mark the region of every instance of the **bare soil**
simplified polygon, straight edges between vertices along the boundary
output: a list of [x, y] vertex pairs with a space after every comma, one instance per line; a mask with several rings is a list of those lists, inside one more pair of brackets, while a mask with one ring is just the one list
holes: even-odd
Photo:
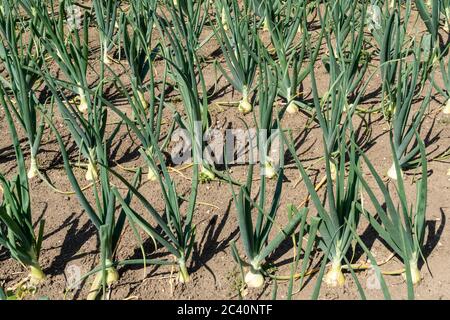
[[[120, 281], [112, 287], [111, 299], [236, 299], [239, 286], [239, 272], [231, 254], [230, 243], [235, 240], [243, 256], [243, 251], [241, 246], [235, 208], [228, 183], [219, 180], [199, 186], [198, 204], [194, 219], [197, 229], [197, 239], [194, 251], [188, 265], [193, 280], [185, 285], [177, 284], [174, 278], [175, 272], [171, 267], [141, 266], [119, 267]], [[36, 220], [44, 216], [46, 224], [41, 261], [47, 279], [30, 299], [45, 297], [52, 299], [85, 299], [91, 279], [83, 283], [79, 290], [65, 294], [66, 283], [65, 270], [74, 264], [84, 273], [95, 267], [99, 261], [96, 231], [74, 195], [55, 192], [45, 183], [36, 178], [31, 184], [33, 211]], [[442, 115], [443, 97], [434, 94], [420, 133], [426, 143], [429, 162], [426, 251], [427, 264], [420, 267], [424, 279], [416, 288], [416, 298], [421, 299], [450, 299], [450, 232], [446, 219], [450, 211], [450, 178], [447, 174], [450, 164], [432, 160], [450, 146], [450, 117]], [[322, 140], [320, 128], [314, 124], [307, 126], [310, 115], [301, 113], [283, 118], [283, 128], [290, 128], [299, 142], [297, 152], [305, 167], [312, 165], [309, 172], [316, 184], [324, 175], [324, 162], [318, 160], [322, 155]], [[380, 114], [364, 115], [372, 130], [366, 145], [366, 152], [379, 173], [385, 173], [391, 165], [388, 130], [388, 125]], [[214, 124], [220, 129], [242, 127], [241, 117], [252, 125], [253, 115], [242, 117], [236, 107], [218, 106], [218, 102], [238, 101], [240, 97], [221, 78], [217, 85], [219, 93], [210, 100], [210, 110]], [[47, 128], [38, 158], [42, 170], [59, 190], [72, 190], [63, 168], [59, 148], [51, 131]], [[117, 164], [124, 167], [143, 166], [137, 146], [123, 127], [112, 148], [110, 161], [112, 168], [131, 180], [133, 174], [122, 169]], [[281, 226], [287, 222], [287, 204], [301, 204], [308, 194], [302, 182], [295, 184], [300, 175], [291, 159], [285, 168], [285, 180], [277, 221]], [[17, 170], [4, 113], [0, 112], [0, 132], [4, 135], [0, 142], [0, 171], [10, 177]], [[0, 282], [10, 287], [19, 282], [27, 273], [4, 252], [0, 251]], [[391, 253], [363, 218], [358, 230], [378, 261], [386, 259]], [[287, 241], [267, 260], [274, 265], [277, 275], [289, 275], [293, 252], [291, 242]], [[353, 278], [347, 273], [345, 287], [333, 290], [322, 285], [320, 299], [358, 299], [359, 295]], [[117, 255], [118, 259], [140, 259], [141, 252], [131, 230], [126, 228]], [[150, 202], [162, 212], [164, 207], [157, 183], [145, 182], [140, 189]], [[406, 299], [406, 285], [401, 275], [385, 276], [393, 298]], [[356, 273], [369, 299], [383, 299], [382, 291], [367, 288], [374, 277], [371, 270]], [[172, 172], [180, 194], [186, 194], [190, 191], [189, 168], [181, 173]], [[245, 299], [271, 299], [274, 281], [268, 281], [263, 289], [249, 290]], [[313, 274], [306, 279], [304, 288], [294, 295], [294, 299], [309, 299], [315, 286], [317, 275]], [[154, 247], [153, 242], [142, 233], [148, 258], [169, 257], [163, 249]], [[62, 120], [58, 119], [58, 128], [63, 135], [72, 158], [76, 161], [78, 154]], [[316, 64], [317, 81], [321, 91], [329, 84], [326, 71], [319, 58]], [[215, 57], [206, 62], [204, 73], [209, 86], [215, 86], [216, 78], [212, 62]], [[247, 167], [243, 165], [232, 166], [232, 178], [245, 182]], [[413, 202], [415, 191], [413, 169], [405, 174], [407, 186]], [[212, 40], [201, 51], [207, 59], [219, 48]], [[402, 266], [395, 257], [381, 268], [387, 271], [398, 270]], [[127, 82], [126, 61], [120, 60], [125, 67], [115, 64], [112, 68]], [[277, 299], [286, 298], [287, 282], [278, 281]], [[380, 87], [380, 78], [376, 75], [368, 89], [368, 97]], [[364, 100], [363, 108], [371, 108], [379, 103], [379, 95]], [[310, 79], [304, 81], [304, 100], [310, 99]], [[309, 268], [319, 267], [321, 253], [317, 252]], [[365, 262], [366, 258], [358, 249], [354, 261]], [[144, 215], [148, 214], [139, 203], [133, 202], [135, 209]], [[74, 169], [80, 181], [84, 181], [84, 169]], [[117, 98], [116, 104], [127, 111], [127, 104]], [[269, 183], [267, 194], [273, 194], [275, 181]], [[92, 50], [97, 53], [98, 43], [93, 35]], [[364, 169], [370, 185], [375, 186], [368, 170]], [[112, 87], [108, 94], [114, 102], [115, 93]], [[164, 119], [170, 123], [171, 115], [167, 112]], [[293, 291], [298, 291], [300, 285], [296, 281]], [[111, 111], [110, 123], [117, 120]], [[255, 194], [259, 184], [256, 180], [254, 188]], [[315, 209], [311, 205], [310, 214], [315, 214]], [[96, 56], [91, 59], [95, 69]], [[97, 79], [92, 71], [92, 82]], [[89, 189], [86, 194], [93, 196]], [[23, 138], [23, 148], [27, 148]]]

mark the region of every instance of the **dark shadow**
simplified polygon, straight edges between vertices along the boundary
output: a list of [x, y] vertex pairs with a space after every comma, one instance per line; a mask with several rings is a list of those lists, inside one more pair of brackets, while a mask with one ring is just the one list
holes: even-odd
[[[0, 164], [4, 164], [9, 162], [15, 160], [15, 154], [14, 147], [12, 144], [6, 147], [0, 148]], [[27, 140], [24, 138], [19, 141], [20, 144], [26, 143]]]
[[51, 234], [47, 234], [45, 238], [47, 238], [63, 230], [65, 227], [70, 226], [62, 243], [59, 247], [54, 247], [51, 249], [60, 248], [60, 253], [52, 262], [47, 271], [48, 274], [55, 275], [63, 273], [68, 261], [78, 259], [90, 254], [91, 253], [81, 253], [77, 254], [83, 245], [96, 234], [96, 229], [89, 220], [80, 227], [79, 228], [80, 217], [84, 214], [82, 213], [77, 216], [73, 213], [70, 217], [68, 217], [58, 229], [54, 230]]
[[[115, 163], [127, 163], [133, 160], [134, 160], [138, 159], [141, 155], [139, 151], [140, 147], [139, 148], [140, 143], [131, 143], [123, 154], [119, 159], [115, 160]], [[126, 135], [128, 135], [132, 140], [131, 135], [126, 134], [119, 139], [118, 140], [112, 149], [110, 159], [115, 159], [117, 156], [121, 146], [123, 145], [124, 139]]]
[[220, 98], [224, 97], [226, 93], [234, 91], [232, 90], [227, 90], [231, 88], [231, 87], [230, 83], [223, 86], [218, 90], [216, 90], [216, 84], [218, 84], [220, 80], [220, 79], [224, 76], [220, 75], [215, 84], [210, 87], [207, 92], [208, 100], [209, 101], [213, 101]]
[[[440, 138], [441, 132], [442, 134], [443, 129], [442, 129], [432, 136], [433, 130], [436, 124], [436, 117], [434, 117], [432, 121], [432, 123], [425, 137], [423, 143], [424, 141], [425, 148], [429, 148], [431, 146], [436, 144], [436, 143]], [[439, 146], [435, 146], [437, 147], [432, 151], [431, 152], [429, 151], [428, 150], [427, 155], [429, 155], [433, 153], [439, 149]]]
[[[425, 240], [425, 244], [422, 252], [426, 260], [432, 252], [437, 246], [445, 228], [446, 222], [446, 216], [442, 207], [440, 208], [441, 216], [440, 224], [437, 228], [437, 220], [431, 221], [430, 220], [426, 222], [426, 226], [428, 230], [427, 239]], [[420, 259], [419, 268], [420, 270], [425, 263], [425, 262]]]
[[36, 228], [39, 224], [42, 219], [43, 219], [48, 208], [48, 203], [46, 202], [44, 202], [44, 208], [41, 213], [39, 217], [38, 217], [33, 225], [33, 228]]
[[233, 231], [223, 240], [219, 240], [219, 239], [228, 220], [232, 201], [230, 200], [226, 210], [222, 219], [218, 222], [218, 215], [214, 215], [203, 233], [202, 237], [194, 246], [192, 257], [192, 264], [190, 268], [190, 272], [195, 272], [203, 267], [210, 271], [215, 280], [214, 272], [206, 265], [214, 256], [228, 248], [230, 241], [238, 235], [239, 229], [237, 228]]

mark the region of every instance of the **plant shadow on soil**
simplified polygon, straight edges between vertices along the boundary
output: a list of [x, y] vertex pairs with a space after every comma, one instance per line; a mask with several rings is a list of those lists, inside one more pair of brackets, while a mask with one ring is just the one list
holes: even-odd
[[214, 257], [217, 253], [225, 251], [229, 246], [230, 241], [237, 237], [239, 233], [239, 229], [236, 227], [234, 231], [230, 232], [224, 240], [219, 240], [220, 237], [229, 218], [232, 201], [230, 200], [222, 218], [219, 222], [219, 215], [213, 215], [204, 231], [201, 239], [194, 245], [191, 269], [194, 273], [202, 267], [205, 267], [212, 275], [215, 278], [214, 272], [207, 265], [208, 261]]
[[62, 273], [67, 265], [72, 261], [79, 259], [94, 253], [96, 251], [79, 253], [81, 248], [86, 242], [97, 234], [95, 228], [90, 221], [86, 221], [82, 226], [79, 226], [81, 215], [82, 217], [85, 213], [83, 212], [77, 215], [73, 213], [65, 219], [62, 225], [58, 228], [47, 234], [44, 239], [64, 230], [65, 228], [70, 227], [67, 231], [67, 235], [64, 239], [62, 244], [59, 246], [60, 250], [60, 254], [56, 256], [46, 271], [49, 274], [54, 275]]

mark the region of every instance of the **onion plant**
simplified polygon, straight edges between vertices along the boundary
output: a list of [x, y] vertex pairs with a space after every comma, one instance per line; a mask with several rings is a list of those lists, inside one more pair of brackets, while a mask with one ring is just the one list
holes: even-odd
[[437, 57], [439, 46], [439, 33], [441, 1], [439, 0], [429, 0], [431, 7], [431, 13], [428, 8], [426, 2], [423, 0], [416, 0], [415, 4], [419, 14], [423, 21], [428, 31], [431, 36], [431, 47], [433, 50], [433, 55], [430, 56], [434, 59]]
[[220, 18], [220, 22], [223, 27], [223, 30], [228, 31], [229, 29], [228, 21], [227, 16], [227, 7], [229, 11], [229, 7], [235, 4], [234, 3], [233, 1], [232, 5], [229, 4], [229, 1], [220, 1], [216, 2], [216, 18], [217, 22]]
[[[339, 140], [352, 121], [357, 106], [370, 82], [371, 77], [361, 85], [356, 82], [356, 79], [362, 78], [363, 71], [359, 70], [361, 56], [356, 55], [349, 64], [343, 47], [337, 46], [338, 49], [337, 58], [332, 45], [328, 36], [328, 46], [330, 50], [329, 60], [327, 64], [329, 76], [329, 84], [327, 89], [320, 99], [316, 81], [316, 72], [314, 69], [314, 61], [310, 61], [310, 72], [313, 103], [315, 114], [315, 118], [322, 130], [322, 134], [324, 146], [329, 156], [326, 158], [331, 171], [331, 177], [334, 179], [336, 172], [336, 159], [340, 153]], [[330, 27], [327, 24], [329, 12], [333, 14], [332, 10], [327, 10], [324, 14], [318, 13], [321, 21], [325, 28]], [[344, 36], [346, 31], [341, 31], [338, 35]], [[348, 104], [350, 93], [352, 103]], [[354, 39], [351, 35], [347, 41]], [[359, 33], [358, 37], [363, 37]]]
[[223, 75], [233, 87], [236, 90], [242, 94], [242, 98], [239, 104], [239, 111], [244, 114], [251, 112], [253, 108], [249, 97], [256, 72], [258, 59], [258, 41], [259, 39], [257, 34], [255, 17], [251, 15], [246, 11], [242, 12], [237, 1], [233, 1], [230, 7], [227, 0], [216, 1], [216, 11], [221, 11], [222, 19], [217, 19], [217, 26], [215, 32], [218, 41], [221, 47], [226, 64], [229, 70], [225, 70], [219, 62], [217, 65]]
[[278, 128], [278, 119], [273, 115], [274, 111], [274, 105], [278, 90], [278, 74], [276, 68], [272, 67], [265, 61], [261, 60], [259, 64], [259, 74], [258, 85], [259, 89], [258, 94], [259, 114], [259, 118], [257, 122], [258, 133], [257, 140], [257, 144], [260, 157], [261, 167], [265, 176], [270, 179], [274, 178], [277, 174], [277, 166], [273, 159], [271, 158], [269, 153], [274, 143], [279, 137], [276, 129]]
[[[12, 258], [29, 270], [29, 280], [32, 285], [37, 284], [45, 279], [45, 275], [43, 272], [39, 262], [44, 231], [45, 220], [42, 219], [38, 221], [38, 230], [37, 235], [34, 230], [34, 224], [31, 205], [30, 189], [22, 151], [18, 139], [18, 134], [16, 130], [12, 116], [8, 108], [4, 108], [7, 121], [16, 156], [17, 170], [17, 175], [9, 180], [0, 173], [0, 187], [2, 191], [2, 198], [0, 204], [0, 246], [7, 248], [10, 253]], [[0, 105], [5, 106], [7, 97], [4, 89], [0, 85]]]
[[[246, 263], [240, 258], [238, 254], [234, 256], [240, 263], [244, 263], [249, 266], [249, 270], [245, 275], [244, 281], [249, 287], [256, 288], [263, 286], [264, 282], [263, 270], [265, 261], [268, 256], [279, 247], [281, 243], [295, 232], [300, 223], [307, 215], [308, 209], [306, 208], [299, 210], [292, 206], [290, 208], [289, 220], [286, 226], [282, 227], [277, 224], [276, 218], [279, 207], [282, 189], [283, 174], [279, 175], [273, 196], [268, 197], [266, 189], [266, 177], [262, 175], [257, 199], [253, 200], [252, 193], [253, 165], [250, 165], [247, 175], [247, 181], [245, 185], [240, 188], [238, 196], [231, 186], [237, 213], [241, 240], [242, 240], [245, 253], [247, 257]], [[279, 230], [271, 241], [269, 241], [269, 236], [275, 225]], [[266, 203], [267, 198], [271, 199], [271, 203]], [[256, 218], [253, 211], [257, 211]], [[236, 247], [233, 252], [237, 252]]]
[[379, 50], [383, 44], [383, 39], [385, 36], [389, 36], [388, 22], [391, 18], [394, 11], [390, 9], [387, 5], [382, 6], [382, 1], [372, 1], [368, 7], [366, 17], [367, 17], [366, 21], [368, 29], [371, 33], [374, 39], [377, 44]]
[[364, 85], [358, 91], [357, 96], [352, 99], [352, 104], [348, 105], [348, 94], [352, 85], [347, 78], [349, 71], [345, 68], [349, 68], [353, 66], [343, 64], [341, 69], [333, 54], [331, 53], [329, 67], [329, 86], [322, 98], [319, 98], [314, 69], [310, 72], [313, 102], [315, 113], [315, 117], [322, 131], [323, 141], [327, 156], [326, 160], [331, 171], [331, 177], [334, 179], [336, 175], [336, 162], [339, 157], [341, 138], [351, 122], [357, 106], [370, 81], [366, 81]]
[[400, 17], [395, 9], [390, 15], [384, 31], [380, 48], [380, 67], [382, 79], [382, 90], [383, 92], [381, 105], [384, 115], [389, 118], [394, 110], [394, 98], [393, 98], [395, 87], [395, 81], [397, 74], [399, 60], [403, 57], [402, 46], [404, 39], [404, 30], [401, 26]]
[[[390, 85], [387, 80], [382, 93], [384, 100], [388, 100], [391, 105], [390, 109], [386, 115], [393, 132], [393, 142], [395, 146], [395, 156], [400, 164], [401, 170], [406, 169], [414, 165], [416, 158], [420, 151], [415, 138], [415, 133], [423, 121], [423, 117], [429, 103], [431, 90], [423, 100], [418, 110], [413, 109], [414, 98], [420, 87], [421, 52], [417, 44], [416, 49], [412, 56], [412, 62], [407, 62], [403, 58], [396, 62], [396, 69], [387, 69], [393, 74]], [[388, 176], [392, 179], [397, 179], [396, 167], [394, 161], [388, 172]]]
[[[162, 16], [157, 19], [163, 34], [167, 37], [168, 41], [163, 50], [165, 58], [169, 65], [169, 74], [177, 85], [178, 90], [181, 96], [184, 112], [187, 118], [181, 121], [181, 125], [189, 131], [192, 139], [194, 163], [201, 164], [201, 181], [207, 181], [212, 180], [216, 177], [213, 169], [203, 156], [203, 152], [205, 149], [203, 138], [205, 133], [209, 127], [209, 119], [207, 91], [199, 57], [196, 53], [196, 46], [198, 42], [194, 35], [193, 27], [190, 22], [185, 21], [184, 16], [178, 14], [172, 10], [172, 21], [174, 28], [170, 27], [166, 19]], [[201, 86], [202, 94], [200, 94], [198, 86]]]
[[[189, 199], [187, 200], [178, 194], [174, 183], [164, 162], [164, 157], [157, 146], [157, 142], [154, 136], [151, 136], [155, 157], [160, 163], [159, 168], [153, 158], [148, 156], [147, 160], [153, 167], [155, 171], [159, 171], [161, 173], [156, 175], [160, 186], [165, 205], [164, 214], [160, 214], [156, 208], [134, 187], [121, 177], [122, 181], [130, 190], [142, 204], [152, 220], [147, 220], [143, 214], [139, 213], [124, 201], [123, 201], [116, 189], [113, 189], [132, 225], [137, 225], [153, 239], [162, 245], [174, 257], [179, 268], [178, 279], [182, 284], [190, 281], [190, 277], [187, 266], [187, 262], [191, 254], [195, 240], [195, 235], [196, 229], [193, 223], [193, 216], [196, 209], [197, 190], [199, 181], [199, 172], [198, 165], [193, 165], [192, 180]], [[188, 202], [186, 207], [181, 205], [183, 200]]]
[[[357, 90], [362, 87], [363, 80], [367, 70], [369, 62], [367, 55], [364, 50], [365, 40], [364, 29], [364, 25], [367, 9], [366, 4], [352, 1], [340, 1], [329, 5], [330, 18], [328, 22], [331, 33], [326, 32], [325, 35], [329, 55], [323, 58], [326, 69], [330, 72], [331, 82], [337, 81], [336, 77], [339, 77], [339, 90], [343, 90], [347, 97], [344, 111], [348, 110], [348, 105], [353, 104], [355, 98], [358, 94]], [[327, 25], [327, 21], [322, 19], [322, 24]]]
[[[252, 10], [254, 15], [258, 16], [260, 19], [259, 28], [262, 24], [262, 30], [265, 32], [270, 32], [269, 25], [270, 20], [275, 18], [269, 14], [270, 12], [278, 14], [280, 13], [279, 8], [282, 4], [281, 1], [252, 0], [248, 1], [244, 1], [244, 7], [248, 7]], [[289, 3], [292, 1], [288, 1]]]
[[[423, 251], [425, 237], [426, 219], [427, 195], [427, 163], [424, 144], [416, 132], [420, 155], [421, 179], [416, 182], [417, 187], [416, 202], [415, 206], [408, 203], [408, 195], [404, 185], [405, 183], [400, 171], [400, 163], [394, 156], [394, 162], [397, 174], [397, 180], [395, 184], [395, 190], [398, 197], [398, 204], [396, 204], [393, 194], [385, 184], [368, 158], [363, 152], [360, 152], [370, 172], [383, 196], [383, 200], [380, 200], [375, 194], [376, 192], [374, 188], [370, 186], [360, 171], [356, 171], [359, 177], [362, 185], [375, 209], [376, 215], [370, 213], [364, 208], [361, 209], [369, 220], [372, 226], [391, 249], [402, 259], [405, 266], [405, 271], [404, 275], [408, 285], [408, 294], [411, 299], [413, 296], [413, 291], [412, 284], [416, 284], [422, 280], [418, 266], [420, 259], [424, 260]], [[395, 145], [391, 142], [391, 150], [395, 154]]]
[[154, 146], [150, 137], [155, 136], [158, 141], [162, 138], [164, 139], [162, 146], [157, 148], [163, 151], [169, 142], [177, 121], [173, 121], [167, 133], [162, 137], [162, 128], [163, 112], [165, 109], [166, 85], [167, 67], [164, 72], [163, 83], [161, 89], [159, 98], [157, 95], [157, 90], [153, 76], [151, 74], [148, 86], [149, 86], [150, 98], [147, 109], [143, 106], [139, 99], [139, 91], [137, 88], [132, 90], [131, 95], [126, 91], [123, 83], [117, 77], [116, 82], [120, 91], [124, 93], [133, 111], [133, 120], [118, 108], [113, 105], [108, 107], [115, 112], [136, 136], [140, 143], [142, 156], [148, 165], [148, 172], [147, 177], [149, 181], [156, 181], [158, 172], [154, 168], [147, 160], [147, 157], [154, 158]]
[[57, 80], [52, 77], [48, 71], [44, 70], [44, 76], [46, 84], [53, 96], [53, 98], [57, 105], [58, 109], [68, 128], [73, 139], [82, 155], [88, 162], [85, 178], [89, 181], [95, 181], [98, 177], [98, 162], [106, 158], [104, 146], [108, 141], [112, 141], [117, 132], [117, 128], [110, 137], [106, 138], [105, 132], [108, 118], [107, 115], [106, 101], [102, 98], [101, 93], [103, 86], [99, 84], [97, 91], [92, 100], [86, 100], [88, 109], [87, 117], [75, 106], [67, 99], [61, 87], [57, 85]]
[[[198, 50], [211, 37], [207, 37], [203, 42], [200, 42], [200, 37], [208, 20], [210, 1], [208, 0], [196, 0], [198, 1], [184, 0], [177, 1], [169, 0], [164, 0], [165, 8], [169, 11], [170, 21], [172, 23], [178, 37], [189, 36], [190, 44], [194, 50]], [[164, 14], [161, 11], [160, 14]], [[184, 37], [179, 39], [185, 39]]]
[[[450, 114], [450, 63], [449, 65], [450, 59], [450, 54], [446, 59], [442, 56], [439, 60], [439, 67], [437, 70], [441, 71], [438, 74], [442, 77], [443, 87], [437, 83], [435, 78], [436, 72], [435, 70], [430, 78], [434, 88], [445, 98], [445, 103], [443, 107], [443, 114]], [[448, 47], [442, 54], [444, 55], [448, 54]]]
[[[116, 213], [119, 195], [113, 191], [113, 185], [109, 177], [108, 160], [106, 156], [110, 144], [106, 143], [98, 148], [103, 148], [102, 157], [97, 160], [99, 164], [98, 173], [98, 182], [93, 183], [93, 196], [95, 200], [94, 204], [91, 204], [73, 172], [68, 155], [61, 136], [49, 118], [49, 123], [55, 134], [60, 148], [66, 174], [81, 205], [96, 229], [100, 246], [100, 265], [101, 271], [97, 272], [87, 297], [88, 300], [95, 300], [103, 288], [104, 294], [106, 285], [110, 286], [119, 280], [119, 275], [115, 267], [117, 249], [127, 219], [124, 210], [120, 205], [118, 213]], [[140, 171], [139, 169], [130, 185], [136, 188], [140, 183]], [[129, 204], [132, 199], [133, 194], [129, 191], [124, 199], [120, 198], [120, 203]]]
[[[352, 230], [356, 230], [358, 225], [360, 213], [356, 205], [360, 203], [359, 188], [359, 180], [357, 174], [359, 166], [359, 156], [354, 145], [347, 146], [347, 140], [346, 133], [350, 131], [351, 140], [354, 134], [349, 125], [343, 125], [344, 129], [338, 134], [339, 157], [337, 160], [337, 169], [333, 174], [329, 159], [332, 155], [328, 148], [324, 147], [324, 153], [326, 161], [326, 189], [327, 193], [326, 200], [326, 204], [323, 203], [304, 167], [297, 155], [292, 142], [288, 140], [284, 133], [282, 133], [283, 139], [287, 145], [291, 153], [300, 172], [309, 194], [321, 220], [319, 227], [320, 239], [319, 246], [323, 251], [327, 253], [325, 259], [329, 259], [331, 263], [331, 267], [324, 278], [325, 283], [331, 286], [342, 286], [345, 282], [345, 278], [342, 272], [342, 263], [351, 245], [353, 238], [353, 234]], [[346, 169], [346, 160], [347, 156], [349, 160], [348, 165], [348, 169]], [[335, 174], [334, 181], [332, 179]]]
[[152, 40], [154, 21], [154, 14], [156, 10], [156, 1], [131, 1], [131, 9], [128, 15], [123, 14], [121, 19], [120, 28], [120, 32], [122, 39], [123, 49], [130, 69], [132, 86], [137, 92], [140, 103], [144, 109], [148, 107], [148, 103], [145, 99], [144, 81], [151, 70], [152, 64]]
[[[286, 111], [292, 114], [298, 112], [297, 100], [299, 87], [310, 71], [310, 67], [315, 61], [321, 46], [318, 44], [314, 49], [311, 44], [311, 36], [307, 28], [306, 11], [307, 1], [288, 1], [276, 10], [283, 12], [275, 14], [274, 6], [266, 5], [266, 17], [272, 17], [266, 22], [270, 32], [271, 40], [275, 54], [274, 62], [277, 66], [279, 82], [279, 93], [286, 101]], [[324, 29], [323, 28], [316, 43], [321, 43]], [[303, 66], [307, 56], [311, 60], [304, 68]], [[301, 30], [301, 37], [299, 42], [296, 37], [299, 30]]]
[[38, 119], [38, 107], [40, 104], [37, 93], [41, 78], [35, 70], [41, 68], [43, 63], [43, 59], [38, 50], [39, 44], [34, 37], [25, 34], [29, 31], [29, 26], [36, 21], [30, 20], [27, 22], [22, 22], [17, 19], [17, 13], [10, 3], [5, 1], [3, 9], [0, 13], [0, 34], [2, 38], [0, 42], [0, 60], [6, 69], [7, 77], [0, 86], [5, 86], [8, 96], [5, 100], [4, 108], [8, 108], [10, 112], [14, 114], [26, 134], [27, 140], [30, 150], [30, 166], [28, 172], [28, 178], [31, 179], [37, 175], [38, 171], [37, 155], [44, 129], [43, 121]]
[[[21, 5], [29, 17], [32, 17], [37, 20], [36, 26], [40, 26], [40, 29], [32, 28], [35, 37], [39, 38], [42, 46], [45, 50], [45, 54], [49, 55], [66, 77], [64, 81], [58, 80], [58, 83], [78, 96], [79, 102], [78, 107], [80, 111], [87, 112], [90, 95], [89, 84], [87, 78], [89, 47], [88, 37], [90, 20], [89, 15], [85, 12], [81, 26], [81, 30], [66, 30], [65, 23], [67, 16], [65, 11], [67, 6], [74, 3], [70, 0], [64, 0], [59, 7], [58, 15], [53, 14], [53, 11], [49, 12], [46, 8], [41, 7], [40, 1], [32, 0], [19, 0]], [[45, 33], [45, 37], [40, 36]]]
[[109, 57], [109, 51], [113, 48], [115, 39], [116, 31], [116, 23], [118, 18], [118, 14], [119, 0], [93, 0], [92, 3], [97, 24], [98, 28], [100, 44], [101, 44], [102, 61], [104, 65], [108, 65], [111, 63], [111, 59]]

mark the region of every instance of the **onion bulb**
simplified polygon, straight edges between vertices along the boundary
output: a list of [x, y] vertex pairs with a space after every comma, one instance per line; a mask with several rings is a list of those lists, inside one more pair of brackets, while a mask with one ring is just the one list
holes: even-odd
[[31, 284], [33, 284], [35, 285], [39, 283], [44, 280], [45, 280], [46, 276], [45, 275], [39, 266], [30, 266], [30, 271], [29, 275]]
[[298, 108], [297, 106], [291, 97], [291, 88], [288, 88], [287, 91], [288, 105], [286, 109], [286, 112], [290, 114], [294, 114], [298, 112]]
[[[95, 300], [101, 288], [103, 280], [103, 271], [98, 271], [100, 272], [97, 272], [87, 297], [87, 300]], [[117, 271], [114, 267], [111, 266], [106, 268], [106, 283], [109, 287], [110, 286], [119, 280], [119, 275]], [[112, 261], [106, 258], [105, 265], [111, 265]]]
[[107, 285], [111, 285], [119, 280], [119, 275], [117, 271], [114, 267], [111, 267], [107, 269], [107, 276], [106, 281]]
[[148, 170], [147, 177], [148, 181], [149, 181], [153, 182], [157, 180], [157, 173], [153, 168], [152, 166], [148, 166]]
[[[387, 174], [389, 178], [393, 180], [397, 180], [397, 173], [395, 165], [395, 163], [394, 162], [388, 171]], [[403, 176], [403, 172], [400, 168], [400, 174], [402, 178]]]
[[214, 180], [216, 177], [214, 173], [205, 167], [203, 165], [200, 174], [200, 180], [204, 182], [208, 182]]
[[448, 99], [444, 107], [443, 112], [445, 114], [450, 114], [450, 99]]
[[333, 262], [331, 269], [327, 273], [324, 278], [324, 282], [328, 285], [332, 287], [344, 286], [345, 282], [345, 278], [342, 272], [341, 263], [339, 262]]
[[299, 110], [298, 109], [297, 105], [292, 101], [290, 102], [289, 103], [287, 107], [286, 112], [290, 114], [294, 114], [298, 113]]
[[348, 112], [354, 108], [354, 104], [350, 103], [350, 104], [346, 101], [343, 108], [343, 112], [347, 113]]
[[264, 172], [265, 176], [269, 179], [273, 179], [277, 174], [276, 171], [270, 161], [267, 161], [264, 165]]
[[259, 288], [263, 286], [264, 282], [264, 278], [262, 274], [258, 271], [253, 270], [253, 267], [251, 270], [246, 273], [244, 280], [248, 287], [253, 288]]
[[239, 112], [240, 112], [245, 115], [246, 114], [250, 113], [253, 109], [253, 108], [247, 97], [245, 97], [239, 102], [239, 106], [238, 108]]
[[389, 101], [385, 101], [382, 105], [382, 109], [383, 107], [385, 117], [389, 118], [387, 119], [392, 119], [393, 115], [394, 116], [396, 109], [396, 104], [393, 102]]
[[248, 90], [247, 86], [244, 86], [242, 92], [242, 99], [239, 103], [239, 107], [238, 108], [239, 112], [240, 112], [245, 115], [245, 114], [250, 113], [253, 109], [253, 108], [248, 98]]
[[39, 171], [36, 158], [32, 156], [30, 162], [30, 166], [29, 170], [27, 174], [28, 179], [31, 179], [37, 176]]

